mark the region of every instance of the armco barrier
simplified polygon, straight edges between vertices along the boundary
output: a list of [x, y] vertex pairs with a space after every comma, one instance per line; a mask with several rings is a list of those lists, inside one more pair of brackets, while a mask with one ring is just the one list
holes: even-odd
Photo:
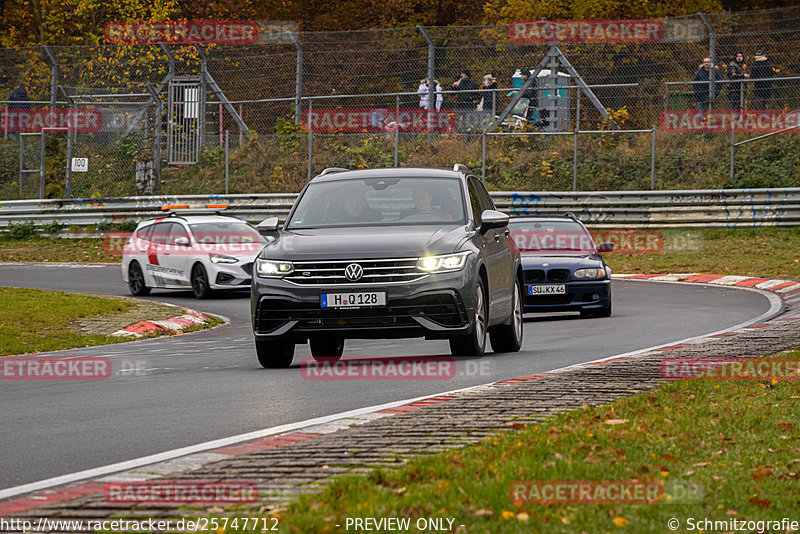
[[[800, 226], [800, 188], [779, 189], [640, 191], [632, 192], [495, 192], [491, 194], [499, 209], [515, 216], [555, 215], [570, 212], [593, 228], [649, 227], [710, 227]], [[230, 212], [241, 218], [254, 223], [272, 216], [285, 218], [297, 194], [238, 194], [234, 195], [196, 195], [5, 201], [0, 203], [0, 228], [32, 220], [37, 226], [56, 222], [66, 227], [141, 220], [162, 215], [161, 206], [178, 204], [204, 208], [207, 204], [226, 204]]]

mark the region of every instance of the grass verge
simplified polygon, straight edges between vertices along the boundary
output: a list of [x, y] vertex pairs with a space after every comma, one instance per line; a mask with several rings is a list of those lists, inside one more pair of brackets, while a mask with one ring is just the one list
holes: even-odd
[[[133, 301], [119, 298], [84, 295], [35, 289], [0, 287], [0, 356], [6, 356], [27, 353], [51, 351], [129, 341], [131, 339], [98, 334], [86, 334], [77, 325], [77, 320], [102, 317], [107, 318], [124, 313], [134, 307]], [[211, 322], [206, 325], [185, 329], [183, 333], [214, 326], [222, 321], [210, 316]], [[139, 320], [147, 320], [146, 316]]]
[[11, 239], [3, 235], [0, 239], [0, 262], [58, 262], [81, 263], [121, 263], [121, 257], [107, 252], [101, 239], [67, 239], [37, 236], [24, 239]]
[[[364, 477], [345, 477], [334, 482], [321, 494], [303, 496], [280, 515], [281, 529], [290, 532], [333, 532], [335, 523], [345, 526], [347, 517], [407, 517], [413, 526], [418, 518], [454, 518], [454, 531], [485, 532], [688, 532], [689, 520], [779, 520], [784, 517], [797, 519], [800, 497], [800, 381], [786, 381], [777, 383], [682, 381], [609, 404], [573, 410], [540, 425], [529, 425], [485, 440], [473, 447], [416, 459], [397, 470], [377, 470]], [[558, 501], [542, 504], [513, 499], [510, 491], [515, 481], [635, 481], [664, 484], [663, 496], [652, 504], [569, 504]], [[675, 518], [680, 522], [677, 530], [667, 529], [668, 520]], [[800, 351], [780, 356], [800, 358]]]

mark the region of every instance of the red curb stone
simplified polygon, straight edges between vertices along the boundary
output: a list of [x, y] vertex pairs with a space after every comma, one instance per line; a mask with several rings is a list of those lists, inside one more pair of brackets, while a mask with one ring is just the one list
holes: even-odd
[[785, 293], [783, 293], [783, 298], [786, 299], [793, 295], [800, 294], [800, 288], [787, 292]]
[[149, 321], [141, 321], [122, 329], [125, 331], [137, 333], [144, 334], [160, 331], [166, 331], [170, 330], [167, 328]]
[[0, 503], [0, 517], [33, 509], [63, 501], [75, 499], [89, 494], [102, 492], [105, 485], [104, 483], [89, 482], [85, 483], [61, 488], [51, 491]]
[[788, 287], [797, 284], [797, 282], [793, 282], [789, 281], [791, 282], [786, 282], [769, 288], [766, 290], [771, 291], [776, 291], [780, 289]]
[[741, 281], [734, 284], [734, 286], [743, 287], [754, 287], [755, 285], [771, 280], [768, 278], [749, 278], [751, 279]]
[[705, 283], [720, 279], [724, 277], [723, 275], [699, 274], [694, 276], [688, 277], [685, 281], [689, 282], [698, 283]]
[[691, 344], [678, 344], [674, 345], [668, 346], [657, 349], [655, 349], [661, 351], [674, 350], [686, 347], [691, 346]]
[[749, 326], [746, 328], [752, 328], [752, 329], [768, 327], [768, 326], [772, 326], [768, 323], [761, 323], [763, 324], [758, 324]]
[[260, 439], [242, 444], [208, 451], [208, 452], [238, 456], [239, 455], [277, 448], [292, 444], [300, 441], [316, 437], [322, 434], [296, 432], [292, 433]]
[[715, 338], [719, 338], [733, 336], [738, 335], [738, 333], [736, 332], [726, 332], [728, 333], [716, 334], [709, 337]]

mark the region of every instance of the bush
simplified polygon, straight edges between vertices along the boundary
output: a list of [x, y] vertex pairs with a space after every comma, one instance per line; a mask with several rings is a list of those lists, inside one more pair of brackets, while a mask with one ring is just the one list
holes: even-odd
[[27, 222], [19, 223], [10, 223], [7, 228], [7, 235], [12, 239], [27, 239], [33, 237], [35, 233], [35, 226], [32, 220]]
[[40, 227], [41, 231], [47, 234], [54, 235], [58, 234], [63, 226], [56, 221], [51, 222]]

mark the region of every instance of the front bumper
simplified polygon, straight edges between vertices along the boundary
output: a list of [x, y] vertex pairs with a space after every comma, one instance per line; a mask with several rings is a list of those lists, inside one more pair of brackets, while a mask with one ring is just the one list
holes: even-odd
[[583, 311], [596, 310], [609, 307], [611, 301], [610, 280], [594, 280], [590, 281], [575, 281], [565, 282], [566, 294], [560, 295], [528, 295], [528, 285], [559, 285], [561, 284], [539, 283], [526, 284], [524, 291], [525, 295], [523, 300], [525, 313], [571, 311]]
[[210, 287], [215, 290], [220, 289], [249, 289], [251, 285], [253, 262], [248, 260], [248, 262], [233, 264], [215, 264], [210, 262], [207, 268]]
[[[297, 343], [304, 343], [311, 337], [321, 337], [375, 339], [389, 339], [419, 337], [442, 339], [469, 333], [472, 327], [474, 288], [476, 279], [471, 270], [465, 269], [457, 272], [432, 274], [412, 282], [392, 284], [339, 284], [306, 286], [293, 284], [278, 278], [263, 278], [256, 276], [251, 291], [251, 314], [254, 333], [257, 340], [287, 340]], [[321, 308], [321, 294], [327, 293], [367, 292], [385, 291], [387, 305], [383, 307], [365, 307], [358, 309]]]

